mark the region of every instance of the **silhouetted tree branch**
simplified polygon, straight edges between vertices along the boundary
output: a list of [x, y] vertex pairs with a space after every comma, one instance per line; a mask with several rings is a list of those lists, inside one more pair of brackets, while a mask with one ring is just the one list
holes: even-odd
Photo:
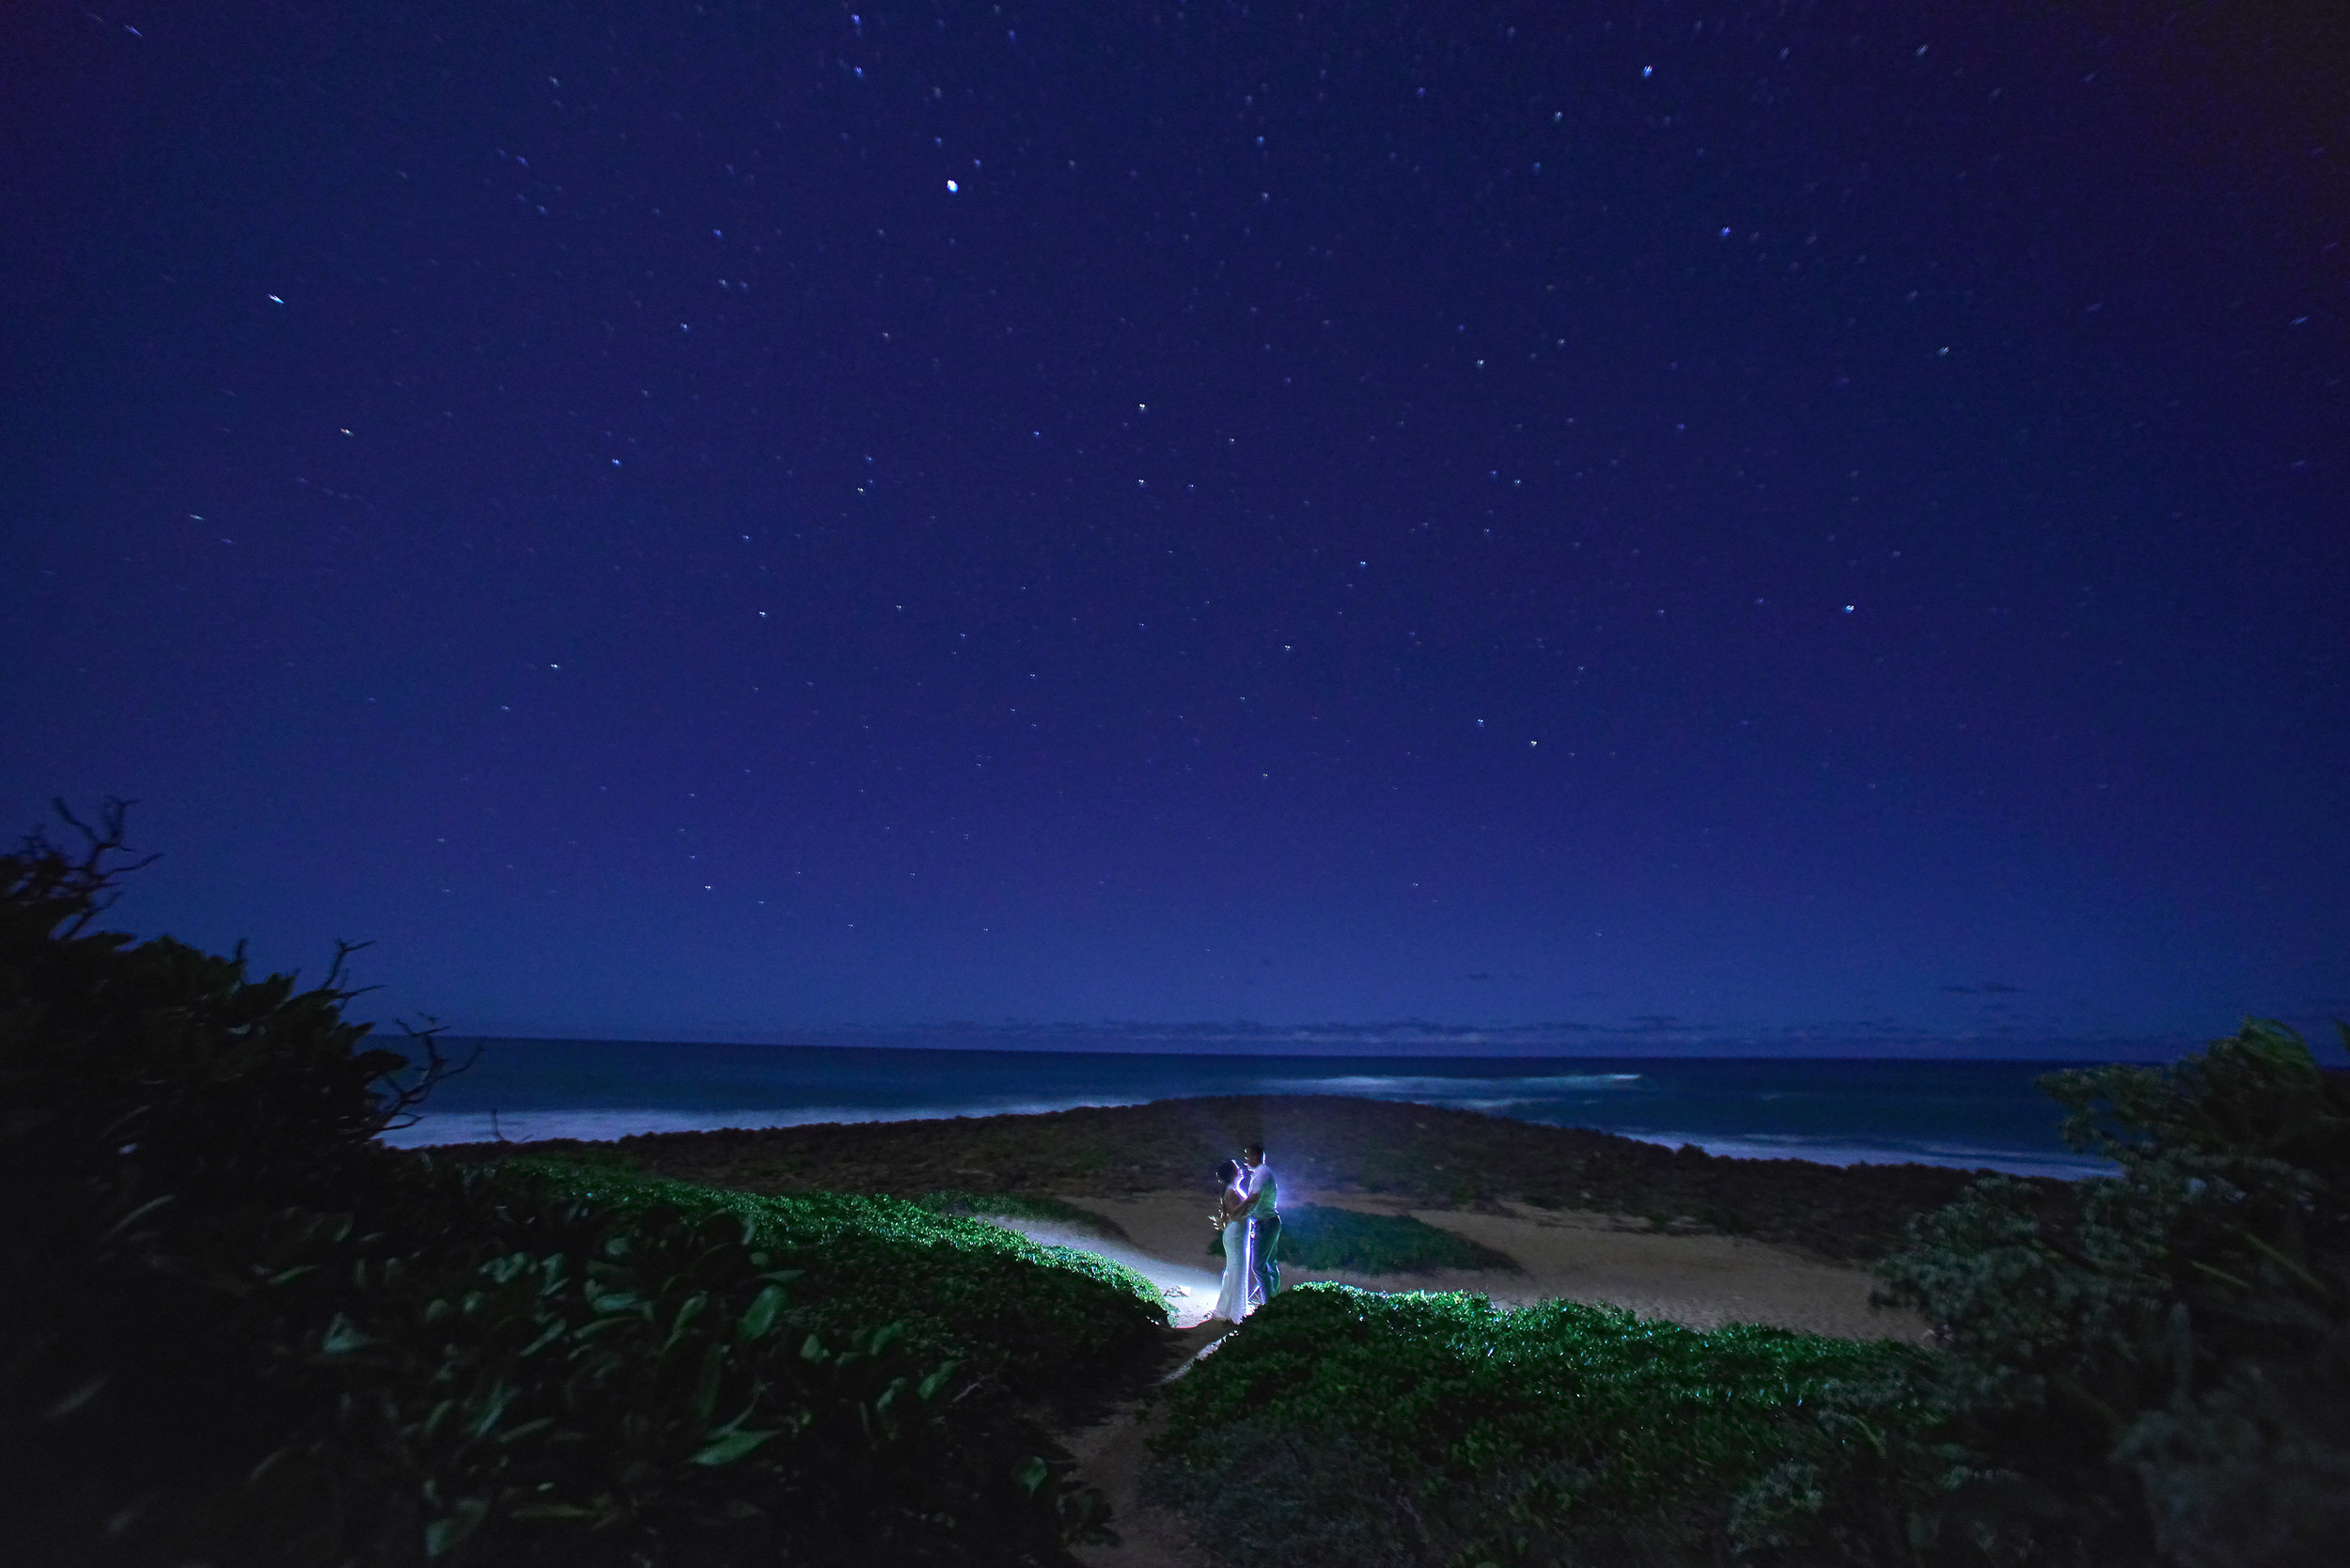
[[151, 855], [128, 864], [107, 865], [108, 857], [127, 853], [126, 817], [133, 801], [108, 796], [102, 802], [96, 828], [75, 816], [61, 797], [52, 800], [54, 810], [86, 840], [78, 855], [50, 837], [45, 829], [37, 825], [24, 836], [17, 855], [7, 857], [8, 884], [5, 890], [11, 901], [53, 912], [61, 928], [52, 926], [61, 937], [72, 937], [118, 898], [117, 878], [153, 863], [160, 856]]
[[422, 1047], [421, 1062], [412, 1054], [408, 1059], [415, 1077], [403, 1085], [395, 1074], [384, 1077], [380, 1118], [371, 1136], [413, 1126], [419, 1119], [415, 1109], [443, 1083], [472, 1069], [479, 1059], [486, 1043], [478, 1041], [470, 1054], [461, 1062], [454, 1061], [440, 1049], [440, 1038], [449, 1027], [426, 1014], [423, 1029], [400, 1020], [400, 1026], [412, 1047]]

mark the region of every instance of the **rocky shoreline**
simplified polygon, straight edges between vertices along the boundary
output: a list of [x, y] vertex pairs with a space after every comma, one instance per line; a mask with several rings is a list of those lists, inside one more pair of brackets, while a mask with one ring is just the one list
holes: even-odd
[[[1272, 1152], [1289, 1192], [1389, 1199], [1417, 1208], [1497, 1211], [1505, 1202], [1626, 1217], [1665, 1232], [1740, 1235], [1844, 1262], [1872, 1259], [1899, 1245], [1904, 1220], [1952, 1200], [1980, 1173], [1917, 1164], [1837, 1167], [1798, 1160], [1730, 1159], [1588, 1130], [1544, 1126], [1476, 1112], [1338, 1096], [1250, 1096], [1187, 1099], [1023, 1115], [640, 1135], [600, 1144], [573, 1140], [441, 1146], [442, 1154], [476, 1160], [527, 1153], [619, 1159], [652, 1172], [716, 1186], [776, 1193], [818, 1189], [910, 1196], [943, 1189], [1098, 1198], [1204, 1186], [1214, 1163], [1246, 1141], [1261, 1138]], [[2035, 1178], [2052, 1215], [2070, 1211], [2070, 1184]]]

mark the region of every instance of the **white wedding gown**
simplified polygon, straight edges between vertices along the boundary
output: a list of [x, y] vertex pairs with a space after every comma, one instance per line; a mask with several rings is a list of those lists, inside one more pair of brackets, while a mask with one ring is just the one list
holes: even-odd
[[1253, 1220], [1243, 1218], [1228, 1222], [1222, 1232], [1226, 1259], [1221, 1288], [1212, 1316], [1237, 1324], [1246, 1318], [1254, 1304], [1251, 1299], [1253, 1280]]

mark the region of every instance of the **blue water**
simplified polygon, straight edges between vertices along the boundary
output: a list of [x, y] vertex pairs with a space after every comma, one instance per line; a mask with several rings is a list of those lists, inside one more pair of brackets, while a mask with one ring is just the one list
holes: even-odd
[[490, 1040], [473, 1070], [441, 1087], [415, 1125], [386, 1136], [400, 1145], [563, 1137], [602, 1139], [642, 1132], [1040, 1112], [1199, 1095], [1341, 1094], [1475, 1110], [1551, 1125], [1586, 1127], [1738, 1157], [1794, 1157], [1837, 1164], [1909, 1161], [2073, 1178], [2110, 1168], [2065, 1149], [2057, 1134], [2058, 1110], [2032, 1080], [2063, 1063], [1922, 1060], [1255, 1056]]

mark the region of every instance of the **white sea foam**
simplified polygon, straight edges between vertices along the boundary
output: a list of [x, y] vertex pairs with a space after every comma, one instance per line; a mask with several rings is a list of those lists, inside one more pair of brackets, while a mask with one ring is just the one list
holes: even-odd
[[1303, 1094], [1329, 1093], [1450, 1105], [1473, 1096], [1493, 1105], [1527, 1103], [1530, 1098], [1582, 1091], [1623, 1090], [1641, 1081], [1641, 1074], [1620, 1073], [1536, 1076], [1400, 1076], [1355, 1074], [1276, 1080], [1266, 1085], [1266, 1092]]
[[1690, 1143], [1717, 1157], [1765, 1160], [1794, 1159], [1833, 1166], [1921, 1164], [1966, 1169], [1989, 1169], [2010, 1174], [2049, 1177], [2068, 1181], [2117, 1173], [2114, 1164], [2089, 1156], [1933, 1144], [1893, 1145], [1816, 1142], [1799, 1137], [1753, 1134], [1730, 1138], [1714, 1135], [1620, 1130], [1618, 1136], [1674, 1148]]
[[1095, 1098], [951, 1106], [805, 1106], [773, 1109], [697, 1110], [647, 1107], [558, 1108], [489, 1112], [423, 1113], [414, 1125], [384, 1134], [380, 1141], [398, 1147], [561, 1138], [603, 1141], [639, 1134], [737, 1129], [749, 1130], [812, 1125], [1037, 1114], [1084, 1107], [1138, 1104], [1137, 1100]]
[[[384, 1135], [382, 1142], [400, 1147], [563, 1138], [601, 1142], [639, 1134], [1039, 1114], [1083, 1107], [1142, 1104], [1139, 1098], [1070, 1096], [1046, 1100], [925, 1106], [828, 1105], [763, 1109], [686, 1109], [665, 1107], [585, 1107], [423, 1113], [415, 1125]], [[2106, 1161], [2052, 1152], [2026, 1152], [1923, 1141], [1871, 1143], [1762, 1134], [1728, 1135], [1609, 1128], [1622, 1136], [1669, 1147], [1694, 1143], [1713, 1155], [1747, 1159], [1796, 1159], [1833, 1165], [1918, 1163], [2073, 1180], [2115, 1172]], [[1537, 1079], [1356, 1077], [1298, 1080], [1266, 1087], [1268, 1092], [1336, 1092], [1505, 1114], [1545, 1105], [1524, 1092], [1534, 1086], [1618, 1089], [1637, 1080], [1637, 1074]]]

